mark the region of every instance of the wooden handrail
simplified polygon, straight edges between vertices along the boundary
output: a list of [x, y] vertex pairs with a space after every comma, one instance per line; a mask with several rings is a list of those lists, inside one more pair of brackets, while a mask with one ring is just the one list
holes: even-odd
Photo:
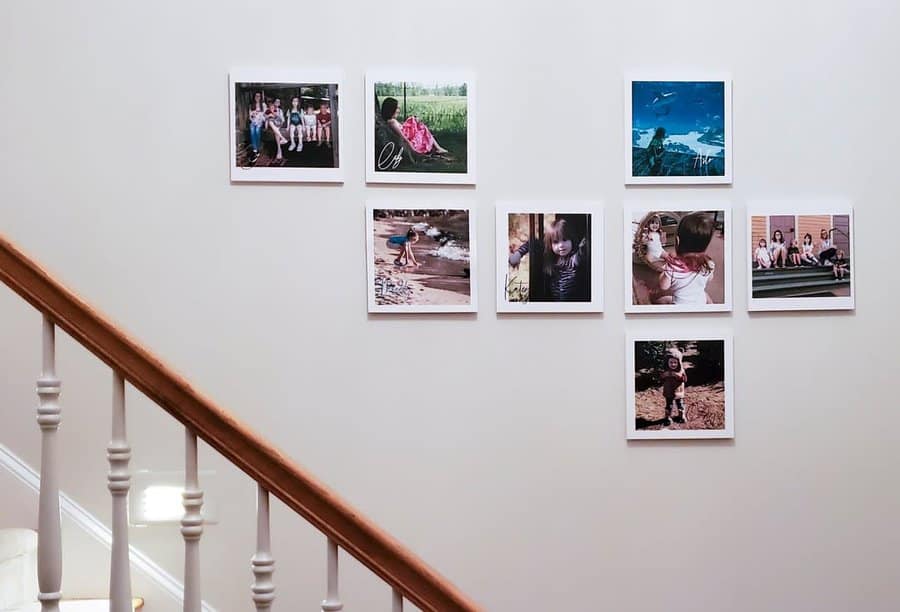
[[396, 540], [367, 519], [307, 471], [300, 467], [229, 412], [195, 389], [182, 377], [121, 330], [102, 314], [60, 283], [6, 238], [0, 235], [0, 278], [3, 282], [96, 356], [235, 465], [259, 483], [422, 610], [429, 612], [476, 612], [482, 609]]

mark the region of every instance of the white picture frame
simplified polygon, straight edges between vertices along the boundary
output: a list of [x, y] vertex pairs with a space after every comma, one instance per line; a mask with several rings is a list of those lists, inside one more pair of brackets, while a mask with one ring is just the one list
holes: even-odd
[[[366, 72], [365, 101], [366, 183], [475, 185], [476, 181], [477, 124], [476, 109], [477, 90], [475, 73], [465, 70], [426, 69], [420, 68], [379, 68]], [[397, 83], [422, 84], [430, 87], [445, 84], [465, 85], [465, 171], [459, 171], [459, 158], [462, 154], [463, 146], [454, 149], [451, 143], [445, 142], [449, 151], [445, 156], [429, 157], [430, 161], [415, 163], [416, 171], [395, 170], [393, 166], [403, 167], [409, 163], [408, 152], [397, 151], [394, 144], [390, 142], [384, 144], [381, 151], [376, 155], [376, 83]], [[415, 108], [409, 108], [406, 113], [411, 117]], [[444, 163], [444, 160], [454, 160], [458, 163]], [[458, 101], [453, 100], [453, 106], [458, 105]], [[427, 126], [428, 117], [423, 120]]]
[[[748, 311], [854, 310], [856, 293], [854, 247], [855, 249], [853, 207], [849, 201], [833, 200], [786, 200], [752, 201], [747, 208], [747, 249], [743, 256], [747, 272]], [[766, 270], [756, 264], [756, 251], [761, 236], [765, 236], [768, 248], [771, 237], [777, 229], [782, 230], [782, 236], [789, 247], [796, 238], [802, 254], [805, 234], [810, 234], [813, 245], [813, 256], [817, 262], [821, 251], [821, 231], [826, 230], [835, 249], [845, 251], [845, 256], [849, 261], [844, 279], [837, 279], [833, 266], [812, 265], [802, 261], [800, 266], [789, 266], [779, 271], [773, 268]]]
[[[658, 313], [693, 313], [730, 312], [733, 308], [733, 270], [732, 259], [734, 228], [732, 218], [732, 208], [729, 202], [717, 200], [707, 201], [686, 201], [674, 199], [662, 203], [630, 202], [625, 205], [623, 218], [624, 312], [631, 314]], [[634, 248], [636, 232], [640, 221], [655, 212], [662, 214], [666, 236], [664, 248], [668, 254], [673, 255], [676, 247], [678, 225], [672, 226], [671, 219], [678, 221], [688, 213], [706, 212], [716, 214], [715, 218], [718, 228], [718, 218], [723, 219], [721, 232], [717, 228], [708, 248], [715, 266], [706, 293], [712, 299], [712, 303], [663, 303], [648, 303], [640, 289], [642, 284], [648, 291], [654, 289], [649, 282], [668, 268], [656, 271], [640, 263]]]
[[[507, 200], [496, 203], [496, 309], [498, 313], [580, 313], [588, 312], [599, 313], [603, 311], [604, 297], [604, 281], [603, 266], [605, 242], [604, 235], [604, 209], [599, 201], [564, 200], [554, 201], [517, 201]], [[587, 284], [587, 300], [580, 301], [509, 301], [509, 288], [511, 269], [510, 262], [509, 218], [511, 214], [533, 215], [541, 219], [545, 214], [587, 216], [586, 242], [588, 257], [588, 271], [583, 281]]]
[[[424, 206], [416, 202], [388, 201], [371, 201], [366, 204], [366, 239], [367, 301], [369, 313], [475, 313], [478, 309], [476, 227], [471, 207], [466, 202], [450, 201]], [[411, 228], [418, 234], [415, 242], [420, 267], [407, 260], [397, 267], [402, 247], [387, 245], [394, 235], [401, 236]], [[409, 214], [402, 217], [394, 215], [376, 218], [376, 211], [407, 212], [426, 212], [426, 216]], [[468, 288], [468, 299], [463, 298], [463, 288]], [[461, 218], [464, 214], [466, 220], [463, 226]]]
[[[351, 157], [344, 146], [343, 127], [341, 119], [345, 104], [342, 72], [338, 69], [320, 68], [290, 68], [240, 67], [229, 70], [228, 85], [230, 180], [235, 183], [256, 182], [339, 183], [344, 183], [343, 161]], [[242, 153], [243, 139], [237, 133], [245, 127], [239, 122], [237, 105], [238, 87], [263, 84], [279, 87], [307, 85], [334, 85], [335, 97], [328, 100], [332, 117], [331, 140], [324, 145], [325, 150], [317, 151], [319, 157], [331, 154], [335, 163], [334, 167], [319, 167], [309, 166], [291, 167], [293, 154], [285, 148], [282, 152], [287, 163], [283, 165], [256, 166]], [[289, 111], [290, 103], [289, 99], [283, 109]], [[264, 127], [262, 139], [267, 137]], [[304, 147], [315, 146], [308, 143]]]
[[[683, 329], [672, 329], [650, 334], [627, 334], [626, 339], [625, 381], [626, 395], [626, 439], [631, 440], [701, 439], [730, 439], [735, 437], [734, 410], [733, 339], [730, 333], [692, 333]], [[650, 419], [642, 417], [642, 427], [638, 427], [637, 421], [638, 417], [636, 386], [636, 346], [637, 342], [655, 342], [722, 343], [723, 367], [721, 378], [723, 389], [718, 391], [716, 382], [692, 389], [689, 385], [685, 387], [684, 405], [687, 417], [683, 423], [663, 424], [659, 418], [660, 407], [665, 416], [665, 399], [658, 393], [651, 397], [645, 395], [648, 391], [653, 392], [652, 388], [642, 390], [641, 411], [643, 415], [648, 402], [654, 406], [655, 412]], [[723, 403], [723, 427], [711, 429], [683, 427], [691, 423], [705, 423], [704, 419], [714, 418], [709, 409], [710, 404], [717, 401], [720, 396]], [[692, 403], [691, 394], [704, 393], [704, 414]], [[686, 369], [689, 384], [691, 369]]]
[[[730, 75], [725, 73], [677, 72], [670, 75], [635, 72], [626, 74], [624, 92], [624, 163], [626, 185], [688, 185], [731, 184], [733, 180], [733, 154], [732, 81]], [[642, 109], [637, 123], [652, 121], [649, 110], [645, 115], [643, 111], [649, 105], [660, 105], [651, 109], [654, 118], [673, 115], [672, 107], [684, 109], [685, 120], [675, 128], [681, 131], [677, 134], [669, 134], [666, 138], [670, 141], [678, 136], [676, 144], [694, 157], [685, 159], [678, 167], [690, 169], [688, 173], [673, 175], [653, 175], [635, 172], [635, 149], [646, 145], [635, 147], [635, 129], [640, 132], [639, 141], [648, 140], [646, 131], [665, 126], [659, 121], [648, 127], [635, 125], [635, 104], [640, 104]], [[722, 107], [711, 110], [702, 108], [701, 100], [694, 99], [689, 95], [690, 87], [705, 83], [721, 84], [723, 91]], [[713, 121], [717, 129], [721, 120], [724, 137], [720, 146], [718, 136], [709, 136], [683, 126], [696, 114], [695, 122]], [[646, 89], [643, 84], [652, 89], [652, 83], [661, 86], [660, 93], [646, 104], [633, 95], [636, 82], [641, 93]], [[721, 148], [724, 153], [722, 159], [723, 169], [721, 175], [708, 175], [710, 169], [718, 169], [718, 153]], [[679, 90], [683, 91], [682, 99], [678, 100]], [[706, 142], [698, 140], [703, 137], [709, 138]]]

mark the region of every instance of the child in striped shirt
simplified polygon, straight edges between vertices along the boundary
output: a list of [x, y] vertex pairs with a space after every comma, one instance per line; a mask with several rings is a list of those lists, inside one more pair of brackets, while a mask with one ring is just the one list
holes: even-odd
[[[543, 272], [548, 278], [550, 301], [589, 301], [591, 297], [587, 296], [588, 245], [586, 238], [581, 238], [576, 247], [575, 241], [577, 238], [565, 219], [557, 219], [550, 224], [545, 233], [543, 247]], [[529, 253], [532, 244], [526, 242], [512, 252], [509, 258], [509, 264], [514, 267], [518, 266], [523, 256]]]

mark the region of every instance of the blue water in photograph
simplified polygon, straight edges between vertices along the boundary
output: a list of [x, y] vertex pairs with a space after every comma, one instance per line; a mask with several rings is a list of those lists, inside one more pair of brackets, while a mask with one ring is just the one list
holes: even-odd
[[632, 86], [632, 167], [634, 176], [720, 176], [724, 174], [725, 142], [725, 85], [723, 81], [633, 81]]

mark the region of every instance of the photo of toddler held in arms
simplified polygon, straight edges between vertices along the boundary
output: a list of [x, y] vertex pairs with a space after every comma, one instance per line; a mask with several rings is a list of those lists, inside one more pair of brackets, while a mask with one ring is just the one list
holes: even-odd
[[[626, 312], [661, 311], [730, 310], [730, 295], [728, 278], [727, 210], [697, 211], [655, 211], [633, 210], [630, 215], [626, 214], [629, 256], [626, 264], [631, 278]], [[762, 240], [760, 258], [770, 262], [770, 256]]]

